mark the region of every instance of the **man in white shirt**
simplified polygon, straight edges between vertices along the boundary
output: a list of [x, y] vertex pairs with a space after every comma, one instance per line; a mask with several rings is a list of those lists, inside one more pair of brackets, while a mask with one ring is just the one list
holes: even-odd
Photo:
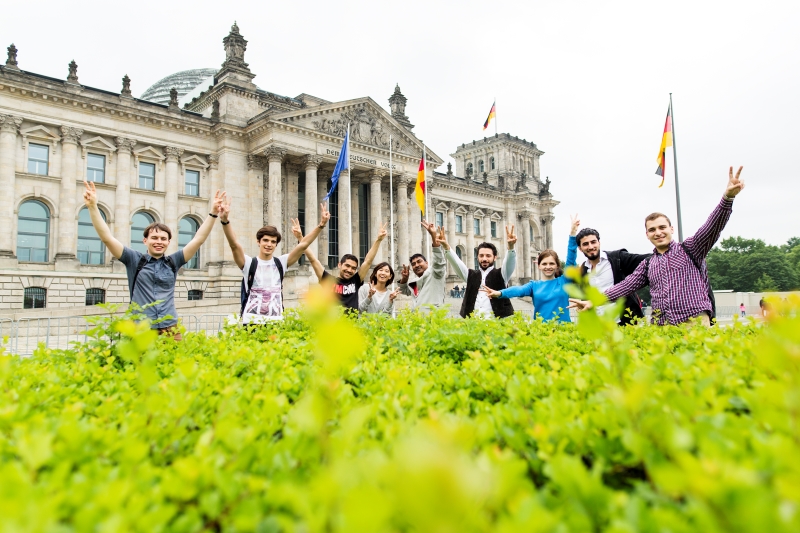
[[[247, 325], [283, 319], [282, 283], [284, 274], [289, 267], [298, 261], [310, 244], [315, 240], [330, 218], [330, 214], [325, 204], [321, 204], [321, 219], [319, 224], [288, 253], [277, 257], [272, 256], [282, 236], [275, 226], [266, 226], [258, 230], [256, 237], [260, 253], [255, 257], [245, 255], [243, 246], [239, 242], [230, 225], [230, 202], [220, 208], [220, 218], [223, 230], [231, 248], [235, 262], [242, 271], [243, 277], [241, 295], [242, 306], [241, 311], [242, 322]], [[292, 220], [293, 224], [299, 226], [299, 220]]]
[[501, 290], [506, 288], [515, 268], [516, 262], [516, 255], [514, 247], [517, 240], [513, 226], [506, 226], [507, 246], [507, 253], [500, 270], [494, 266], [497, 256], [497, 249], [492, 243], [484, 242], [478, 245], [477, 249], [479, 269], [468, 269], [453, 251], [447, 243], [444, 230], [440, 228], [440, 233], [437, 239], [446, 250], [446, 258], [454, 268], [456, 274], [467, 283], [460, 313], [463, 318], [474, 312], [476, 316], [505, 318], [514, 314], [510, 299], [490, 299], [486, 293], [479, 289], [483, 286], [487, 286], [494, 290]]
[[[603, 292], [620, 282], [633, 272], [640, 263], [651, 254], [632, 254], [623, 249], [606, 252], [601, 250], [599, 232], [591, 228], [584, 228], [577, 233], [576, 240], [579, 248], [587, 259], [581, 267], [582, 276], [589, 274], [589, 284]], [[617, 320], [620, 325], [629, 325], [634, 318], [640, 318], [644, 316], [639, 298], [634, 294], [626, 298], [625, 308], [621, 317]], [[603, 313], [612, 308], [614, 304], [608, 304], [598, 308], [598, 312]]]

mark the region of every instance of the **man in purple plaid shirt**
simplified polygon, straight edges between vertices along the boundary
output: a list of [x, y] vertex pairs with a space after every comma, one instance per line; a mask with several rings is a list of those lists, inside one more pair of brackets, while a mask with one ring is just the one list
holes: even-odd
[[[645, 219], [646, 235], [655, 247], [653, 255], [650, 259], [639, 264], [632, 274], [619, 283], [606, 290], [604, 294], [610, 301], [624, 297], [650, 284], [653, 312], [652, 321], [659, 325], [669, 324], [676, 325], [698, 317], [704, 325], [709, 325], [712, 308], [712, 304], [708, 294], [709, 290], [708, 274], [705, 258], [719, 237], [731, 215], [734, 197], [744, 188], [744, 181], [740, 180], [741, 166], [734, 177], [732, 166], [729, 171], [729, 180], [723, 197], [708, 219], [694, 235], [686, 239], [682, 245], [672, 240], [674, 230], [668, 217], [660, 213], [652, 213]], [[572, 307], [581, 311], [592, 307], [591, 302], [571, 299]]]

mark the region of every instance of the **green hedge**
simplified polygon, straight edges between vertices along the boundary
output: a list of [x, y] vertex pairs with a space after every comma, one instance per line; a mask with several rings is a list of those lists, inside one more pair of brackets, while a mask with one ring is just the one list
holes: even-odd
[[776, 316], [768, 327], [742, 322], [726, 328], [644, 327], [621, 330], [591, 317], [580, 326], [530, 323], [519, 317], [499, 322], [404, 314], [395, 320], [372, 316], [357, 321], [335, 317], [323, 305], [315, 305], [306, 316], [249, 331], [234, 327], [213, 338], [191, 333], [179, 344], [121, 319], [98, 325], [93, 342], [70, 351], [40, 350], [30, 359], [0, 356], [0, 531], [220, 531], [375, 532], [436, 531], [568, 532], [800, 531], [800, 318]]

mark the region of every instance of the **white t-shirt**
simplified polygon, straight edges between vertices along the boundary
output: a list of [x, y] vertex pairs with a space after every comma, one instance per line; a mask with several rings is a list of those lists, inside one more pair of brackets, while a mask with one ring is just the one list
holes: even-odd
[[[242, 317], [242, 323], [261, 323], [267, 321], [283, 319], [282, 287], [280, 274], [273, 259], [263, 260], [245, 255], [245, 261], [242, 270], [246, 286], [248, 273], [252, 260], [258, 260], [258, 265]], [[287, 271], [288, 253], [277, 258], [281, 263], [284, 273]]]

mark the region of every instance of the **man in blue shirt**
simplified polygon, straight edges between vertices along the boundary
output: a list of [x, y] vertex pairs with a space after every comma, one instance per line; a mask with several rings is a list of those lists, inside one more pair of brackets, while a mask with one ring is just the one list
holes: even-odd
[[175, 328], [178, 322], [174, 299], [174, 290], [178, 270], [191, 259], [210, 234], [225, 196], [224, 192], [216, 191], [211, 212], [197, 231], [193, 239], [181, 250], [166, 257], [165, 253], [172, 237], [171, 230], [164, 224], [152, 223], [143, 230], [143, 242], [147, 248], [147, 254], [143, 254], [124, 245], [112, 235], [98, 208], [95, 183], [85, 181], [84, 201], [99, 237], [114, 257], [126, 266], [131, 301], [141, 307], [159, 301], [142, 311], [160, 334], [167, 333], [180, 340], [180, 335]]

